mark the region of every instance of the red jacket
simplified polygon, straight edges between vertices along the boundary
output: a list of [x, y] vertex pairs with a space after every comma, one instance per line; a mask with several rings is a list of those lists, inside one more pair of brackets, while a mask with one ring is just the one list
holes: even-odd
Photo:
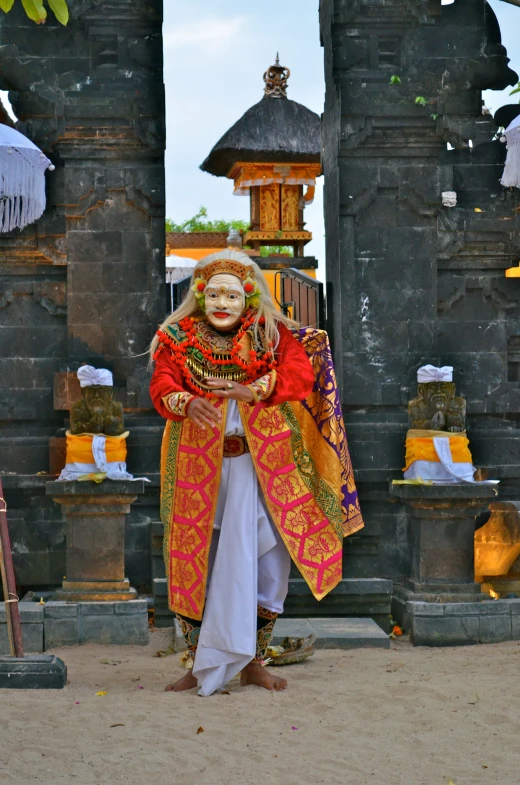
[[[303, 347], [283, 324], [278, 324], [280, 339], [275, 355], [276, 361], [276, 382], [274, 391], [263, 405], [270, 406], [282, 403], [286, 401], [297, 401], [305, 399], [311, 392], [314, 384], [314, 373], [308, 357]], [[156, 357], [154, 369], [150, 385], [150, 394], [155, 407], [160, 414], [167, 419], [179, 421], [183, 418], [170, 412], [164, 404], [162, 399], [172, 393], [185, 391], [194, 394], [192, 389], [186, 389], [185, 382], [181, 369], [173, 360], [171, 351], [166, 345]]]

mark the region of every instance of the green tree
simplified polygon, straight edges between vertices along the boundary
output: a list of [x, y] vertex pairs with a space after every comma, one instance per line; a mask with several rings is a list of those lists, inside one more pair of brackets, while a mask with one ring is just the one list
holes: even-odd
[[[47, 18], [47, 10], [46, 5], [48, 5], [56, 18], [62, 25], [67, 25], [69, 18], [69, 12], [67, 4], [67, 0], [16, 0], [16, 2], [21, 2], [27, 16], [34, 22], [38, 24], [44, 24]], [[14, 5], [15, 0], [0, 0], [0, 9], [6, 13], [10, 11]]]
[[273, 254], [282, 254], [290, 256], [294, 256], [294, 251], [292, 247], [288, 246], [262, 246], [260, 249], [260, 256], [265, 258]]
[[166, 219], [166, 232], [173, 232], [187, 233], [196, 232], [229, 232], [230, 229], [235, 229], [241, 231], [246, 231], [249, 225], [248, 221], [238, 220], [227, 221], [222, 219], [213, 221], [209, 221], [208, 216], [207, 208], [201, 206], [196, 215], [179, 224], [170, 219]]
[[[171, 219], [166, 219], [166, 232], [176, 233], [209, 232], [229, 233], [230, 229], [234, 229], [242, 232], [246, 232], [249, 226], [249, 222], [237, 219], [235, 220], [227, 220], [221, 219], [212, 221], [208, 219], [208, 213], [207, 208], [201, 206], [196, 215], [181, 223], [177, 223]], [[260, 252], [261, 257], [266, 257], [273, 253], [281, 253], [293, 255], [293, 249], [285, 246], [262, 246]]]

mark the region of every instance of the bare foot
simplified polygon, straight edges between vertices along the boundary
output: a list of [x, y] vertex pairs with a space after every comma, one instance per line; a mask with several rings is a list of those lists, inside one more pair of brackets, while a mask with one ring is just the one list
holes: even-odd
[[165, 689], [166, 692], [178, 692], [185, 691], [197, 687], [198, 682], [190, 669], [183, 677], [173, 684], [168, 684]]
[[284, 690], [287, 686], [287, 680], [274, 675], [266, 670], [259, 662], [251, 662], [242, 670], [241, 677], [241, 686], [255, 685], [263, 687], [268, 690], [273, 691], [279, 691]]

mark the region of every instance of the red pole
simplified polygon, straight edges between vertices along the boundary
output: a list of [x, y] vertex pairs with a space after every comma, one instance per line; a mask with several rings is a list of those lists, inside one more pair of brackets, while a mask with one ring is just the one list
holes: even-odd
[[12, 655], [18, 658], [23, 658], [24, 654], [19, 607], [19, 600], [16, 591], [16, 587], [6, 512], [7, 508], [3, 494], [2, 483], [0, 477], [0, 566], [2, 578], [6, 616]]

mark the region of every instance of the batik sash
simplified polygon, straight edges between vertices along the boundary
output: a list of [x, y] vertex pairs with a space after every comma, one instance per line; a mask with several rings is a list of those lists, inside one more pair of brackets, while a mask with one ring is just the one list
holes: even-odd
[[[339, 494], [341, 500], [343, 533], [345, 537], [363, 528], [364, 524], [361, 513], [344, 423], [341, 404], [329, 340], [327, 332], [311, 328], [304, 328], [293, 331], [293, 335], [303, 346], [313, 366], [315, 378], [313, 391], [300, 405], [309, 416], [298, 415], [303, 442], [315, 460], [317, 474], [328, 482], [334, 494]], [[292, 404], [296, 413], [298, 407]], [[310, 419], [315, 423], [313, 429]], [[317, 438], [319, 432], [322, 440]]]

